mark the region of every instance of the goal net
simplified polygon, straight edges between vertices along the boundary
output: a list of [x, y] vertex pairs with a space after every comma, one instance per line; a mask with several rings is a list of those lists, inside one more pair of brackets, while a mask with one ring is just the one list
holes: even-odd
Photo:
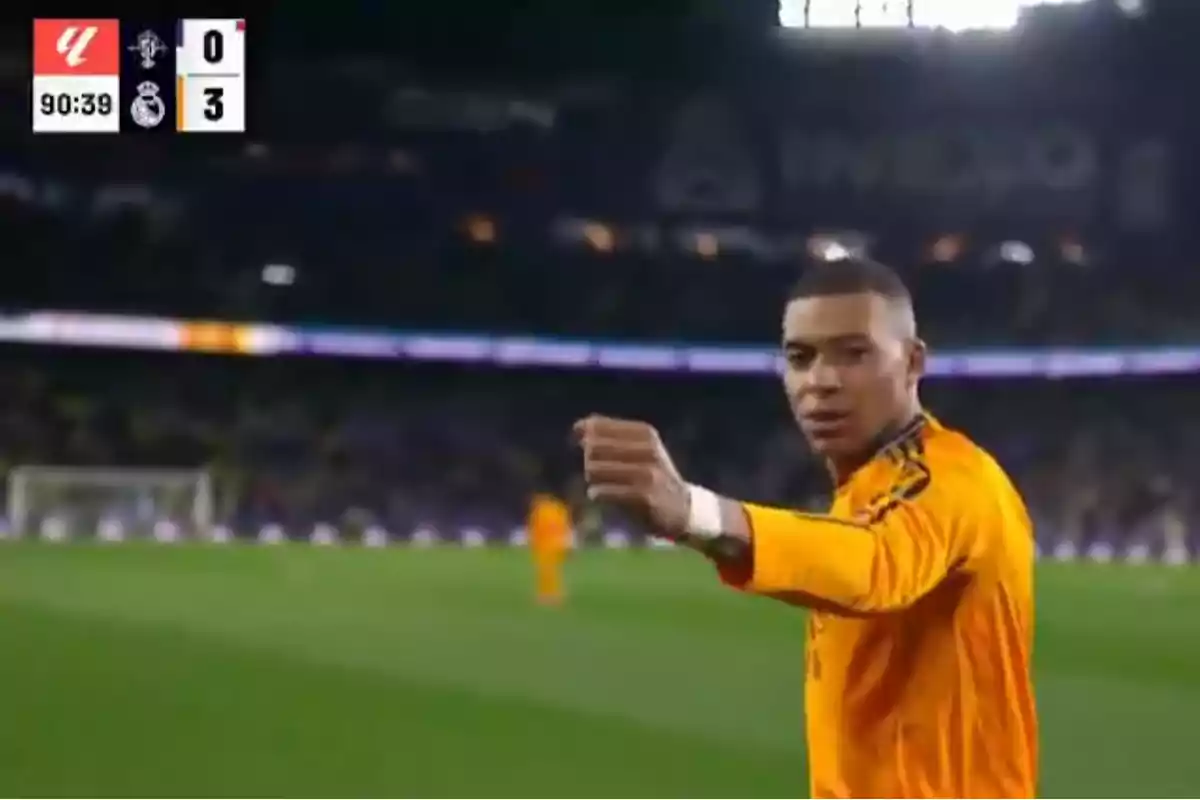
[[44, 466], [18, 466], [9, 471], [7, 486], [7, 520], [10, 532], [17, 536], [33, 536], [53, 540], [96, 537], [109, 541], [152, 537], [161, 541], [209, 536], [213, 525], [213, 492], [211, 476], [207, 471], [151, 468], [141, 469]]

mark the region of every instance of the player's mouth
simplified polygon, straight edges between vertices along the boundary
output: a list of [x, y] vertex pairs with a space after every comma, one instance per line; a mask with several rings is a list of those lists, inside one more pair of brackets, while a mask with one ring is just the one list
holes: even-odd
[[840, 437], [846, 432], [851, 418], [850, 412], [841, 410], [832, 410], [822, 409], [802, 413], [802, 424], [805, 430], [811, 436], [818, 439], [827, 439]]

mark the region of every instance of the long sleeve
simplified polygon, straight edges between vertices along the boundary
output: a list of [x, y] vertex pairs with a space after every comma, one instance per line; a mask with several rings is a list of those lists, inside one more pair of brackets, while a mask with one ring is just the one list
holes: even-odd
[[972, 496], [978, 496], [979, 490], [965, 494], [959, 486], [926, 487], [916, 498], [892, 498], [864, 523], [744, 503], [751, 530], [753, 559], [740, 570], [724, 568], [721, 575], [727, 582], [754, 593], [772, 596], [792, 603], [862, 613], [881, 612], [908, 607], [935, 587], [953, 571], [968, 566], [983, 546], [977, 511], [971, 511]]

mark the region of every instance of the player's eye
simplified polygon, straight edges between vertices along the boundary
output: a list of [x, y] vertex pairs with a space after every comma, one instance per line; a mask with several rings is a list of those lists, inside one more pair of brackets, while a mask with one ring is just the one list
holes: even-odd
[[866, 359], [871, 353], [871, 348], [865, 345], [849, 345], [839, 349], [839, 355], [843, 361], [850, 363], [857, 363]]
[[815, 355], [814, 351], [806, 349], [789, 349], [786, 354], [787, 361], [790, 366], [794, 368], [804, 368], [810, 365]]

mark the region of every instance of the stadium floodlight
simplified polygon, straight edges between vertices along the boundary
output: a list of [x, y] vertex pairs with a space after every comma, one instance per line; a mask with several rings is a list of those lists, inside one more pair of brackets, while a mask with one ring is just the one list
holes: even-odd
[[209, 536], [214, 520], [213, 480], [207, 471], [166, 468], [129, 469], [125, 468], [21, 465], [8, 472], [7, 501], [8, 522], [14, 534], [22, 536], [44, 530], [47, 522], [64, 526], [64, 533], [70, 536], [102, 537], [108, 541], [130, 538], [153, 538], [163, 541], [178, 537]]
[[[960, 0], [779, 0], [779, 21], [782, 28], [833, 31], [851, 29], [884, 30], [901, 30], [907, 28], [930, 30], [940, 29], [951, 32], [1008, 30], [1017, 26], [1023, 13], [1028, 9], [1043, 6], [1081, 5], [1091, 0], [978, 0], [971, 2]], [[1138, 0], [1122, 0], [1128, 4], [1140, 6]]]
[[819, 233], [809, 237], [807, 244], [808, 252], [812, 257], [826, 261], [842, 261], [855, 258], [865, 258], [868, 254], [868, 237], [860, 232], [850, 231], [839, 231], [827, 233]]
[[1020, 241], [1013, 240], [1004, 242], [999, 246], [998, 251], [1000, 260], [1010, 263], [1022, 265], [1027, 265], [1033, 263], [1035, 256], [1033, 250], [1028, 244]]
[[294, 284], [296, 277], [296, 269], [290, 265], [279, 263], [272, 263], [264, 266], [261, 273], [261, 279], [263, 283], [274, 286], [290, 286]]

